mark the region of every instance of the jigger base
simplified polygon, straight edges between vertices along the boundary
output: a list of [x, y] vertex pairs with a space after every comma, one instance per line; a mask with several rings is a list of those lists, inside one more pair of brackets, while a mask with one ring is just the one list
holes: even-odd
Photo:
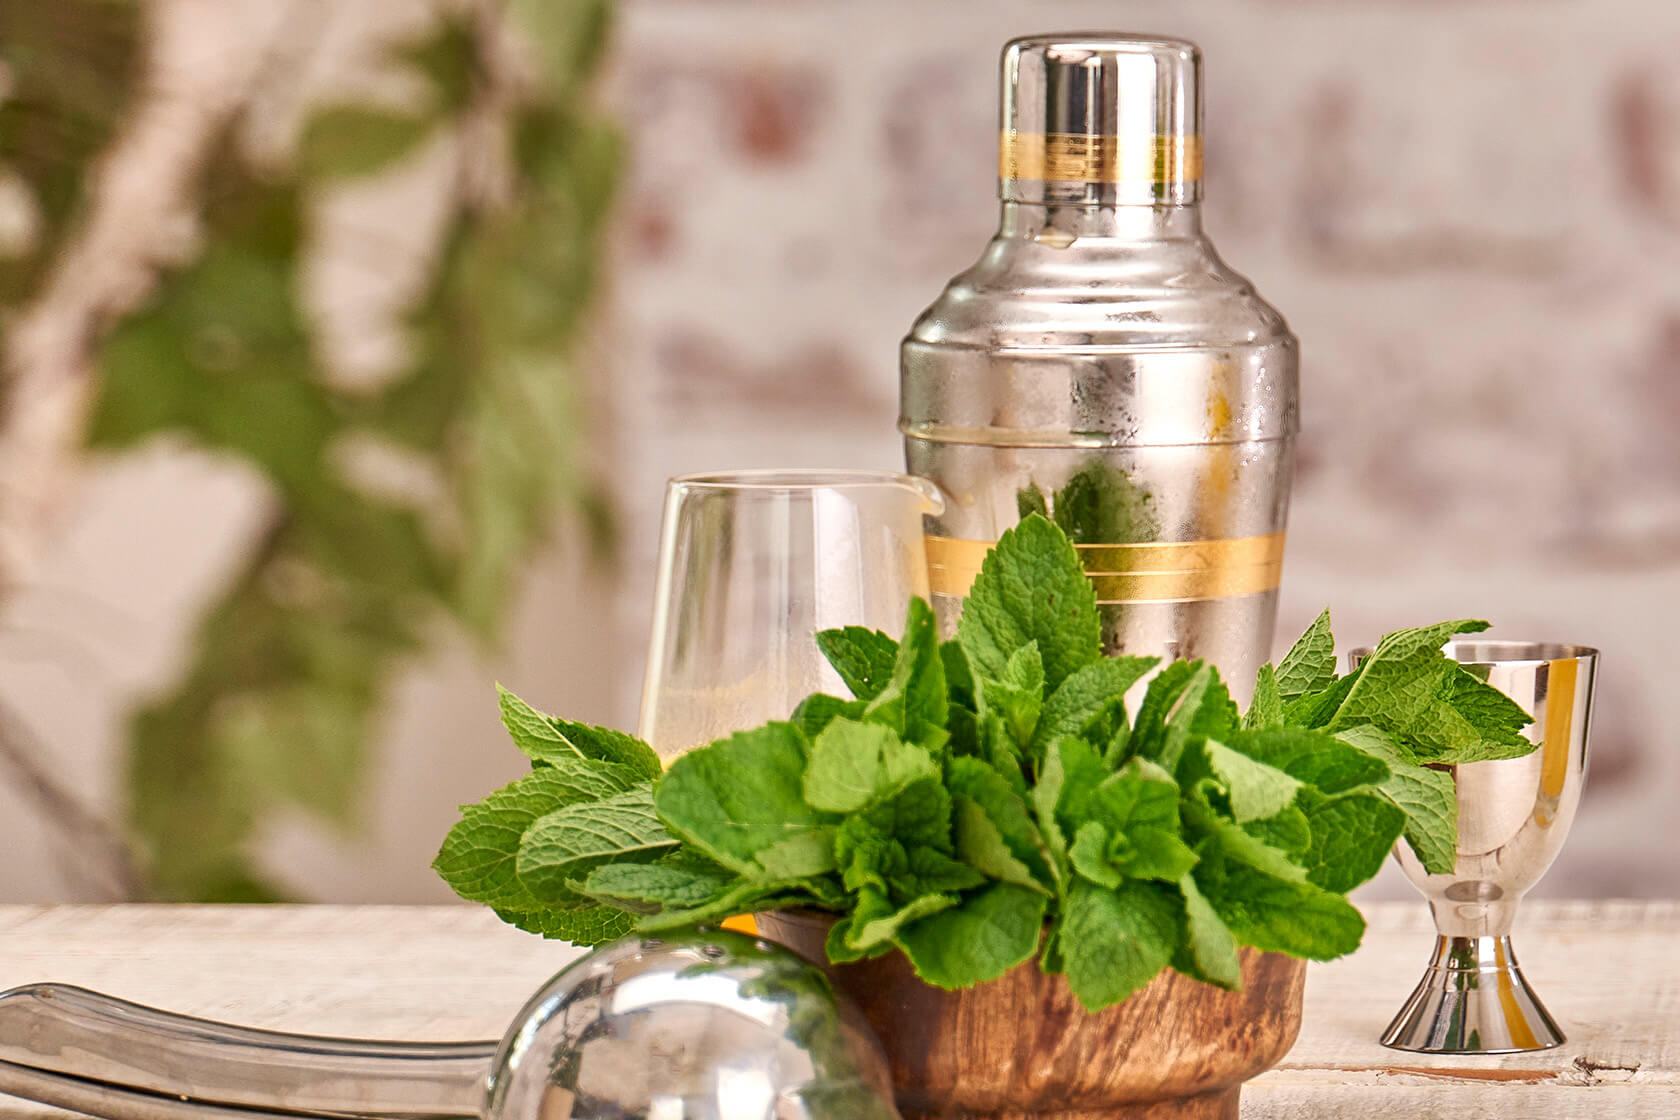
[[1405, 1051], [1442, 1054], [1505, 1054], [1550, 1049], [1563, 1043], [1566, 1038], [1521, 973], [1508, 937], [1437, 937], [1434, 955], [1421, 981], [1379, 1040], [1384, 1046]]

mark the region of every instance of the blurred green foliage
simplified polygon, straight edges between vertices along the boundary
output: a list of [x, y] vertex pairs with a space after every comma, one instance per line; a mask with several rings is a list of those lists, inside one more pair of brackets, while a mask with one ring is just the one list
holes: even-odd
[[[227, 902], [275, 898], [280, 892], [252, 869], [250, 842], [266, 818], [287, 807], [351, 828], [378, 714], [394, 670], [450, 617], [482, 637], [493, 637], [524, 564], [568, 502], [602, 524], [604, 505], [585, 479], [571, 354], [595, 285], [605, 220], [619, 165], [619, 139], [591, 107], [586, 87], [600, 60], [609, 11], [605, 0], [544, 0], [506, 10], [444, 16], [429, 36], [396, 48], [391, 61], [419, 75], [430, 95], [410, 113], [361, 104], [324, 105], [310, 116], [289, 169], [248, 167], [233, 126], [215, 145], [203, 176], [203, 251], [162, 278], [148, 303], [116, 325], [99, 350], [100, 393], [88, 435], [94, 448], [125, 449], [165, 434], [249, 463], [272, 488], [272, 515], [254, 549], [202, 622], [193, 656], [177, 686], [134, 716], [129, 764], [131, 826], [157, 897]], [[322, 373], [318, 333], [298, 301], [313, 201], [323, 188], [385, 171], [422, 148], [489, 128], [504, 141], [512, 184], [489, 201], [460, 182], [423, 291], [407, 313], [404, 366], [375, 389], [344, 387]], [[345, 473], [345, 451], [372, 445], [437, 481], [425, 495], [375, 493]], [[487, 62], [498, 19], [514, 19], [540, 62], [540, 85], [512, 85]]]

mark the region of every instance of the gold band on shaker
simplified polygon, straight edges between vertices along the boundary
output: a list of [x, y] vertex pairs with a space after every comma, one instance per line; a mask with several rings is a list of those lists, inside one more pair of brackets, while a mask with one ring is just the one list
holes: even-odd
[[1026, 133], [1007, 131], [1000, 133], [999, 174], [1002, 179], [1069, 181], [1093, 183], [1131, 183], [1174, 184], [1200, 181], [1202, 174], [1202, 137], [1166, 135], [1152, 137], [1152, 142], [1121, 145], [1118, 137], [1075, 133]]
[[[1231, 539], [1130, 544], [1076, 544], [1087, 573], [1096, 588], [1099, 605], [1111, 606], [1155, 602], [1190, 602], [1255, 594], [1276, 589], [1280, 583], [1285, 534], [1278, 533]], [[926, 538], [932, 593], [959, 596], [966, 595], [993, 542], [931, 535]]]

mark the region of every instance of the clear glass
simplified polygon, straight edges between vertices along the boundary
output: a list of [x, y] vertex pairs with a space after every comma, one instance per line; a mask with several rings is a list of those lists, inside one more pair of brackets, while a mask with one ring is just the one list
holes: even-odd
[[923, 516], [941, 512], [939, 491], [925, 480], [885, 471], [748, 471], [677, 477], [669, 483], [663, 521], [658, 581], [639, 725], [639, 735], [666, 759], [740, 729], [787, 717], [803, 697], [817, 690], [844, 693], [844, 686], [814, 644], [819, 630], [856, 624], [898, 634], [911, 595], [928, 595]]

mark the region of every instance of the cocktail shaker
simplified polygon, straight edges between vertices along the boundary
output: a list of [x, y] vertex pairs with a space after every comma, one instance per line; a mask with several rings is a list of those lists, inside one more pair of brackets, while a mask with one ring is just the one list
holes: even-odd
[[1054, 518], [1078, 545], [1103, 605], [1107, 652], [1209, 659], [1235, 689], [1245, 694], [1270, 651], [1298, 416], [1297, 343], [1280, 314], [1222, 261], [1201, 228], [1202, 146], [1199, 49], [1187, 41], [1103, 33], [1028, 37], [1009, 42], [1003, 53], [999, 176], [1001, 225], [976, 264], [956, 277], [915, 323], [901, 348], [901, 420], [909, 472], [934, 480], [946, 493], [945, 511], [929, 520], [931, 587], [943, 621], [951, 623], [987, 548], [1011, 524], [1034, 510]]

